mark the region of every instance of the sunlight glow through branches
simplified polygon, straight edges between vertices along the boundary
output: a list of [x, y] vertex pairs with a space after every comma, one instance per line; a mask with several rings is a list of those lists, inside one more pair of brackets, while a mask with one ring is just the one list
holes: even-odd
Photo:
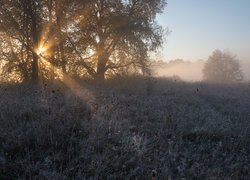
[[36, 52], [39, 56], [43, 55], [46, 51], [46, 48], [42, 46], [40, 46], [36, 51]]
[[51, 49], [55, 43], [49, 34], [44, 33], [43, 37], [40, 41], [38, 47], [35, 51], [36, 53], [39, 57], [39, 62], [41, 63], [42, 67], [46, 69], [50, 73], [54, 75], [56, 79], [60, 80], [63, 84], [64, 84], [77, 96], [82, 100], [88, 104], [91, 109], [95, 108], [95, 104], [96, 100], [95, 97], [91, 91], [90, 91], [86, 88], [82, 86], [75, 80], [68, 75], [63, 72], [62, 69], [55, 66], [50, 62], [50, 58]]

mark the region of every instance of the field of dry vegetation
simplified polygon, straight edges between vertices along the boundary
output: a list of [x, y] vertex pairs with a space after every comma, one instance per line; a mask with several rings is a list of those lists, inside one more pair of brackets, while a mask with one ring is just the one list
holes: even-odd
[[59, 83], [54, 84], [48, 83], [44, 85], [42, 89], [36, 89], [29, 84], [21, 85], [1, 85], [0, 89], [0, 179], [150, 179], [152, 171], [156, 171], [158, 179], [250, 179], [250, 88], [249, 84], [227, 85], [216, 85], [201, 83], [188, 83], [164, 78], [150, 79], [139, 77], [114, 78], [101, 85], [97, 85], [90, 82], [80, 82], [83, 89], [72, 90]]

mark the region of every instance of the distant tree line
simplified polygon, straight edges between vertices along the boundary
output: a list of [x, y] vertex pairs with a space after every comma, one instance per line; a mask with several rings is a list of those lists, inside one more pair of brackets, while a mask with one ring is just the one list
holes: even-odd
[[[0, 0], [0, 63], [2, 67], [2, 77], [18, 81], [32, 81], [37, 82], [42, 75], [45, 78], [55, 78], [55, 68], [61, 70], [63, 74], [79, 77], [87, 76], [99, 81], [104, 80], [105, 75], [120, 74], [132, 71], [142, 71], [144, 74], [148, 69], [149, 55], [152, 51], [156, 51], [162, 44], [164, 31], [162, 27], [155, 22], [156, 15], [161, 12], [166, 4], [166, 0]], [[41, 63], [42, 58], [47, 61]]]

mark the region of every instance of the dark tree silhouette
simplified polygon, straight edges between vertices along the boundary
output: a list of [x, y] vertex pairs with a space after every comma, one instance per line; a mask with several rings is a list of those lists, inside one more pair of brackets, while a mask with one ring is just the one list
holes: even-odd
[[41, 30], [41, 16], [42, 12], [41, 5], [41, 1], [37, 0], [29, 0], [15, 1], [1, 0], [0, 15], [0, 30], [2, 35], [1, 42], [2, 49], [1, 51], [1, 55], [7, 62], [5, 67], [7, 72], [17, 71], [22, 75], [21, 79], [26, 80], [30, 78], [35, 82], [37, 82], [39, 77], [38, 56], [35, 52], [35, 50], [38, 46], [39, 41], [39, 37]]
[[204, 66], [203, 73], [203, 77], [205, 81], [215, 83], [234, 83], [239, 82], [243, 80], [243, 72], [242, 72], [240, 64], [236, 57], [227, 52], [223, 52], [219, 50], [215, 50], [212, 55], [208, 59]]
[[[82, 58], [80, 64], [86, 68], [89, 74], [94, 78], [101, 81], [104, 79], [104, 76], [107, 71], [119, 72], [120, 69], [129, 66], [139, 66], [146, 70], [149, 51], [155, 51], [162, 43], [163, 30], [160, 26], [156, 24], [155, 19], [156, 14], [161, 12], [165, 4], [165, 0], [131, 0], [127, 1], [117, 0], [96, 0], [89, 2], [87, 10], [84, 6], [82, 11], [86, 14], [77, 20], [77, 30], [73, 40], [70, 42], [76, 46], [78, 41], [86, 44], [81, 51], [79, 47], [74, 47], [76, 51], [79, 50], [78, 55], [83, 54], [90, 55]], [[80, 33], [82, 36], [78, 37]]]
[[61, 69], [63, 74], [68, 74], [81, 76], [86, 74], [99, 81], [103, 81], [106, 74], [114, 74], [122, 72], [129, 72], [128, 68], [141, 69], [143, 73], [147, 72], [150, 52], [155, 51], [163, 44], [163, 29], [155, 21], [156, 14], [161, 12], [166, 4], [166, 0], [58, 0], [18, 0], [14, 1], [6, 0], [0, 0], [0, 34], [1, 32], [0, 43], [1, 47], [0, 56], [4, 66], [4, 73], [13, 77], [13, 73], [22, 81], [33, 79], [36, 83], [41, 75], [45, 75], [50, 73], [39, 73], [45, 71], [54, 71], [40, 65], [39, 59], [41, 56], [37, 49], [46, 47], [46, 58], [52, 66]]

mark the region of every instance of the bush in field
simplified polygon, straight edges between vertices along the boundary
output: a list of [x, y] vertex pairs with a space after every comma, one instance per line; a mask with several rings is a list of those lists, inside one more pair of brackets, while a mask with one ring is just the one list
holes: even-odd
[[221, 50], [215, 50], [212, 55], [208, 58], [208, 60], [205, 64], [203, 71], [203, 79], [208, 82], [219, 83], [232, 83], [241, 82], [243, 79], [243, 73], [239, 62], [234, 56], [229, 53], [220, 51]]

